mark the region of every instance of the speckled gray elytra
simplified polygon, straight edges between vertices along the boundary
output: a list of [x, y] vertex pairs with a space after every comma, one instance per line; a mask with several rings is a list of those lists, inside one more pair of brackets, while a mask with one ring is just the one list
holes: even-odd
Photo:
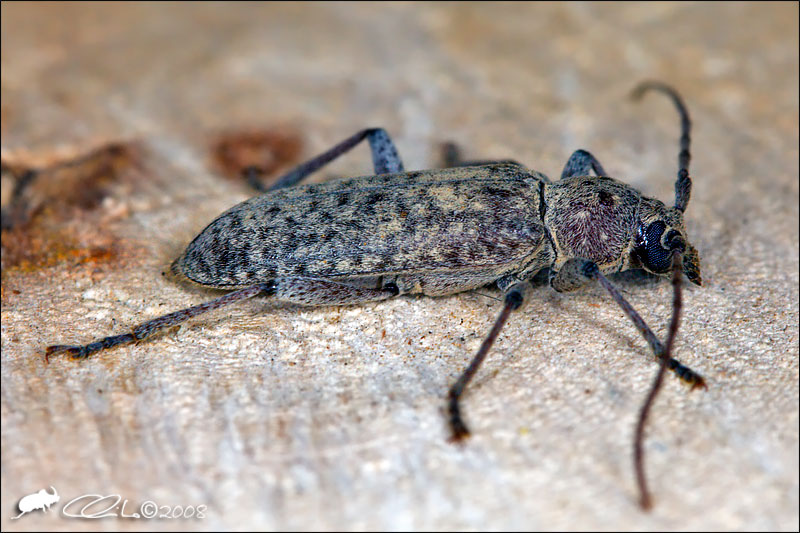
[[[46, 355], [64, 352], [77, 359], [116, 345], [139, 341], [194, 316], [261, 293], [293, 304], [313, 306], [355, 304], [384, 300], [406, 294], [447, 295], [494, 284], [504, 293], [504, 308], [473, 361], [449, 391], [450, 427], [456, 441], [469, 434], [460, 414], [459, 399], [508, 318], [526, 300], [534, 275], [547, 268], [551, 287], [560, 292], [574, 290], [594, 279], [602, 284], [647, 340], [658, 359], [692, 387], [705, 387], [702, 377], [670, 356], [669, 346], [677, 328], [678, 302], [674, 308], [674, 324], [666, 348], [604, 275], [631, 269], [641, 269], [663, 276], [680, 269], [692, 283], [701, 284], [698, 252], [689, 244], [683, 220], [692, 185], [688, 174], [690, 121], [684, 104], [674, 89], [656, 82], [646, 82], [633, 91], [636, 97], [651, 89], [670, 95], [682, 118], [682, 131], [675, 205], [671, 208], [608, 176], [594, 155], [580, 149], [570, 156], [559, 181], [551, 182], [545, 175], [513, 162], [453, 162], [452, 168], [406, 172], [394, 144], [383, 129], [365, 129], [288, 173], [263, 193], [226, 211], [207, 226], [172, 264], [171, 271], [179, 277], [206, 287], [235, 290], [219, 299], [148, 321], [129, 333], [105, 338], [83, 346], [49, 346]], [[376, 175], [297, 186], [304, 178], [364, 140], [369, 141]], [[257, 184], [257, 169], [248, 169], [249, 182]], [[679, 271], [675, 291], [679, 300]]]

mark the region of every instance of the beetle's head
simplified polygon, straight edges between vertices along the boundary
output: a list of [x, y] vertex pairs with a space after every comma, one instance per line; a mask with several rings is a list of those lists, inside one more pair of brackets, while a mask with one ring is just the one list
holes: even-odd
[[683, 269], [684, 273], [690, 281], [698, 285], [702, 284], [698, 251], [689, 243], [684, 225], [682, 211], [674, 207], [667, 207], [660, 201], [648, 198], [642, 198], [635, 230], [632, 237], [631, 260], [631, 266], [638, 267], [655, 274], [667, 274], [671, 270], [672, 252], [676, 250], [683, 254]]

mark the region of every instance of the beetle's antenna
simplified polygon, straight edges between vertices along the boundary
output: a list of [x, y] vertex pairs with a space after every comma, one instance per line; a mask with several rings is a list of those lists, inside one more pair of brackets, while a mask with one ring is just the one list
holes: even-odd
[[631, 97], [636, 100], [640, 98], [649, 90], [659, 91], [669, 96], [677, 109], [681, 119], [681, 129], [678, 176], [675, 185], [675, 208], [684, 213], [688, 204], [691, 192], [692, 182], [688, 170], [690, 159], [690, 139], [691, 121], [686, 107], [681, 97], [675, 89], [663, 83], [655, 81], [647, 81], [638, 85], [631, 93]]
[[681, 283], [682, 279], [682, 259], [680, 251], [674, 251], [672, 258], [673, 312], [665, 347], [665, 352], [661, 360], [658, 371], [645, 401], [641, 408], [635, 432], [634, 449], [634, 463], [640, 494], [640, 506], [645, 510], [649, 510], [652, 506], [652, 499], [647, 484], [644, 468], [644, 452], [643, 447], [644, 427], [654, 400], [661, 386], [671, 355], [674, 341], [678, 328], [682, 303]]

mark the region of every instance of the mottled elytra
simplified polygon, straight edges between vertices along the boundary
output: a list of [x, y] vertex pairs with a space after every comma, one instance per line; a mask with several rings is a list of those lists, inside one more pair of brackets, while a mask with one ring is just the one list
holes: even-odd
[[[705, 387], [703, 377], [670, 356], [678, 325], [682, 274], [699, 286], [701, 282], [698, 252], [690, 245], [682, 219], [692, 190], [688, 172], [690, 119], [678, 92], [656, 81], [640, 84], [632, 95], [637, 98], [650, 89], [670, 96], [681, 116], [679, 167], [674, 206], [670, 207], [609, 176], [592, 153], [578, 149], [568, 160], [558, 182], [513, 161], [460, 161], [454, 148], [448, 152], [450, 168], [406, 172], [392, 140], [383, 129], [365, 129], [291, 171], [267, 189], [260, 185], [257, 168], [243, 172], [263, 193], [226, 211], [207, 226], [171, 265], [174, 275], [200, 285], [234, 291], [215, 300], [150, 320], [133, 328], [130, 333], [100, 339], [87, 345], [47, 347], [46, 356], [63, 353], [79, 359], [113, 346], [143, 340], [157, 332], [205, 312], [258, 295], [267, 295], [285, 302], [310, 306], [354, 304], [379, 301], [407, 294], [446, 295], [494, 284], [504, 295], [504, 307], [477, 354], [449, 391], [448, 411], [453, 440], [460, 440], [470, 434], [459, 410], [461, 396], [511, 314], [527, 301], [534, 276], [546, 268], [552, 289], [568, 292], [596, 279], [645, 337], [661, 367], [639, 416], [635, 440], [635, 462], [643, 509], [651, 505], [644, 475], [642, 441], [647, 414], [667, 368], [693, 388]], [[674, 291], [673, 315], [666, 343], [662, 343], [605, 275], [637, 268], [659, 275], [672, 275]], [[298, 182], [366, 139], [370, 145], [375, 175], [301, 186]]]

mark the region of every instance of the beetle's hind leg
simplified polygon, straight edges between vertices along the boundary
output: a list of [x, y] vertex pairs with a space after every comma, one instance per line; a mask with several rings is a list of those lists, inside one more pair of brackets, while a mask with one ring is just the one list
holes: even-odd
[[568, 160], [561, 174], [561, 179], [568, 178], [574, 176], [589, 176], [593, 170], [596, 176], [608, 176], [599, 161], [589, 152], [585, 150], [579, 149], [574, 152]]
[[45, 356], [48, 361], [50, 356], [63, 353], [75, 359], [84, 359], [97, 352], [120, 345], [143, 341], [161, 330], [180, 324], [193, 317], [260, 294], [272, 296], [281, 301], [302, 305], [314, 306], [356, 304], [384, 300], [398, 295], [400, 291], [394, 282], [385, 283], [379, 288], [363, 288], [345, 283], [319, 279], [290, 277], [282, 278], [234, 291], [214, 300], [158, 317], [134, 327], [130, 333], [105, 337], [85, 345], [55, 345], [46, 347]]
[[404, 167], [396, 147], [386, 131], [382, 128], [369, 128], [360, 131], [330, 149], [299, 165], [281, 177], [271, 187], [266, 187], [259, 181], [260, 173], [256, 167], [249, 167], [243, 171], [245, 176], [252, 187], [261, 192], [269, 191], [294, 186], [309, 175], [350, 150], [366, 138], [370, 147], [375, 174], [382, 174], [404, 172]]
[[289, 277], [275, 279], [275, 296], [278, 300], [295, 304], [309, 306], [342, 305], [358, 304], [385, 300], [401, 294], [397, 284], [392, 282], [386, 283], [377, 288], [362, 287], [342, 281], [333, 281], [324, 279], [296, 277]]
[[241, 289], [227, 294], [214, 300], [158, 317], [134, 327], [130, 333], [102, 338], [86, 345], [55, 345], [47, 347], [45, 353], [46, 361], [52, 355], [63, 353], [75, 359], [84, 359], [97, 352], [117, 346], [141, 341], [166, 328], [180, 324], [193, 317], [245, 299], [248, 299], [260, 294], [270, 295], [275, 293], [275, 283], [270, 281]]

